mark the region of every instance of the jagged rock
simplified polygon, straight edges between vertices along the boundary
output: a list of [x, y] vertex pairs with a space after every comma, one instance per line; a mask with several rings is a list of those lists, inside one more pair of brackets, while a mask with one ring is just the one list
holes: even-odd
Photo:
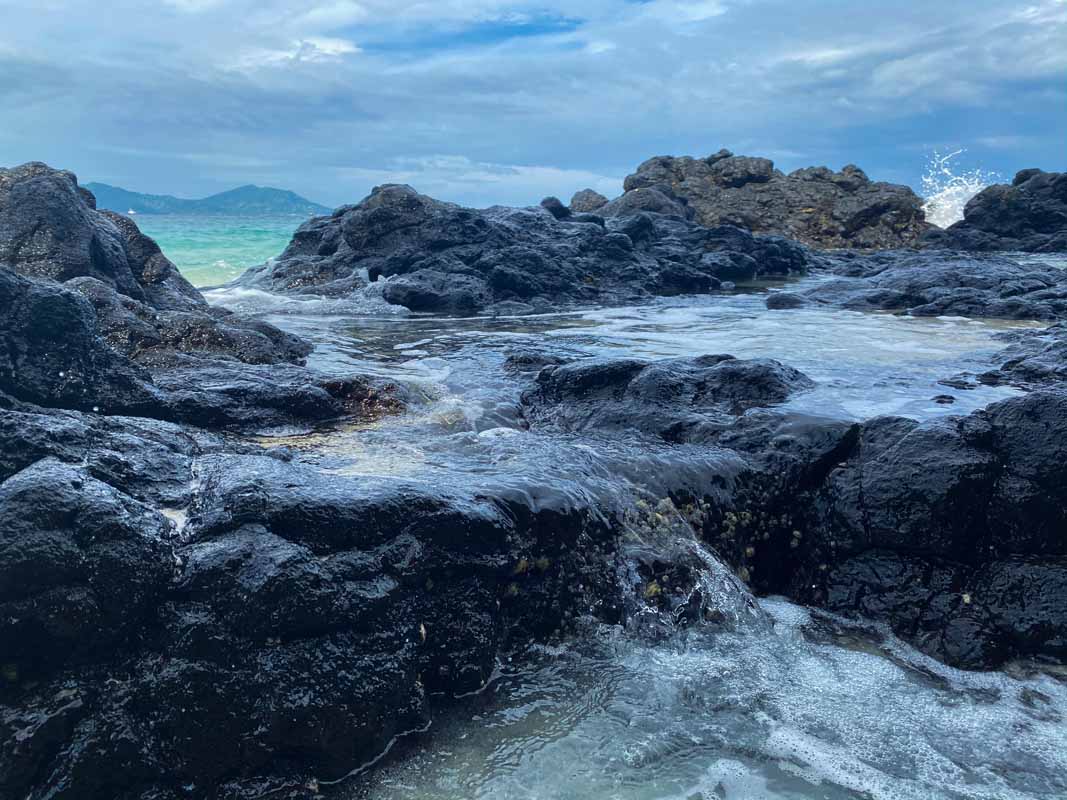
[[728, 355], [708, 355], [690, 359], [674, 359], [652, 362], [633, 359], [587, 360], [544, 367], [537, 377], [536, 386], [522, 395], [524, 417], [533, 425], [549, 424], [572, 431], [599, 429], [637, 430], [656, 434], [673, 441], [693, 436], [692, 428], [702, 426], [721, 427], [749, 409], [778, 405], [796, 393], [812, 388], [815, 383], [798, 371], [771, 359], [740, 360]]
[[922, 238], [925, 246], [978, 251], [1067, 252], [1067, 173], [1050, 173], [1035, 168], [1018, 172], [1010, 186], [1000, 184], [987, 187], [972, 198], [964, 208], [964, 219], [944, 230], [931, 230]]
[[75, 176], [36, 163], [0, 172], [0, 304], [5, 309], [0, 328], [8, 347], [0, 356], [0, 407], [80, 409], [105, 414], [127, 414], [213, 426], [264, 428], [354, 414], [373, 415], [399, 409], [405, 392], [392, 382], [358, 378], [335, 380], [299, 367], [312, 348], [308, 343], [260, 320], [243, 318], [209, 305], [129, 218], [95, 210], [91, 194], [78, 187]]
[[1052, 266], [1035, 263], [1021, 264], [1008, 258], [946, 251], [888, 251], [869, 255], [849, 254], [825, 259], [824, 263], [837, 278], [797, 293], [804, 301], [856, 310], [899, 310], [915, 316], [934, 316], [947, 315], [1015, 319], [1058, 320], [1067, 318], [1067, 273]]
[[286, 251], [274, 263], [249, 270], [236, 283], [279, 293], [345, 296], [361, 291], [369, 282], [384, 280], [383, 297], [414, 310], [472, 313], [502, 302], [518, 302], [538, 307], [568, 303], [615, 302], [661, 294], [710, 291], [718, 286], [725, 265], [745, 264], [745, 274], [782, 275], [805, 270], [812, 258], [804, 248], [777, 237], [758, 237], [729, 226], [707, 229], [661, 213], [640, 213], [605, 221], [603, 215], [574, 214], [556, 219], [561, 210], [495, 208], [475, 210], [433, 200], [406, 186], [390, 185], [378, 187], [358, 205], [338, 209], [332, 217], [316, 218], [300, 227]]
[[[546, 366], [523, 398], [523, 415], [533, 426], [618, 435], [641, 431], [678, 444], [706, 446], [698, 479], [683, 459], [677, 467], [639, 478], [664, 489], [709, 543], [753, 589], [888, 623], [894, 631], [943, 661], [968, 668], [992, 668], [1017, 657], [1063, 659], [1067, 645], [1067, 605], [1048, 595], [1067, 579], [1067, 427], [1067, 394], [1060, 386], [1001, 402], [970, 415], [926, 421], [885, 416], [860, 424], [815, 418], [768, 408], [811, 383], [776, 363], [704, 359], [647, 363], [633, 360], [581, 361]], [[699, 389], [707, 375], [726, 365], [733, 371], [715, 378], [704, 396]]]
[[557, 197], [546, 197], [541, 201], [540, 206], [548, 211], [557, 219], [564, 219], [571, 216], [573, 210], [565, 206]]
[[994, 359], [1000, 363], [998, 367], [981, 375], [980, 380], [987, 384], [1008, 384], [1028, 388], [1042, 387], [1067, 381], [1067, 324], [1060, 323], [1046, 328], [1007, 332], [999, 337], [1011, 343]]
[[46, 406], [89, 410], [97, 408], [108, 413], [145, 413], [158, 403], [159, 397], [147, 372], [131, 364], [107, 345], [98, 335], [93, 309], [83, 297], [54, 283], [28, 279], [0, 266], [0, 336], [5, 346], [0, 349], [0, 408], [4, 394], [16, 401]]
[[659, 156], [646, 161], [624, 181], [625, 195], [597, 212], [606, 215], [613, 206], [625, 214], [632, 204], [640, 208], [639, 193], [655, 192], [684, 206], [683, 213], [706, 227], [729, 223], [755, 232], [784, 235], [813, 247], [878, 249], [913, 246], [931, 226], [926, 223], [921, 200], [909, 187], [870, 181], [860, 168], [850, 165], [837, 174], [824, 167], [802, 169], [786, 175], [776, 169], [769, 159], [736, 156], [725, 150], [707, 158]]
[[[74, 797], [213, 796], [222, 785], [230, 798], [252, 798], [268, 785], [293, 797], [312, 797], [312, 778], [338, 778], [381, 753], [395, 736], [427, 724], [432, 693], [459, 694], [477, 689], [488, 679], [500, 654], [559, 630], [577, 609], [618, 620], [615, 529], [596, 506], [575, 504], [576, 494], [546, 486], [500, 488], [491, 495], [446, 493], [398, 481], [346, 482], [273, 456], [224, 451], [231, 445], [210, 438], [169, 447], [166, 424], [67, 413], [58, 417], [13, 414], [0, 419], [0, 575], [0, 645], [0, 789], [13, 796], [60, 790]], [[154, 502], [173, 491], [172, 476], [189, 488], [195, 474], [198, 488], [181, 499], [191, 516], [179, 539], [163, 515], [126, 494], [141, 491]], [[126, 458], [146, 458], [147, 470], [110, 469], [108, 454], [121, 443]], [[62, 463], [77, 455], [89, 464]]]
[[607, 218], [633, 215], [640, 212], [648, 212], [669, 215], [685, 219], [689, 217], [689, 213], [685, 205], [662, 191], [655, 187], [640, 187], [626, 192], [621, 196], [599, 208], [596, 213]]
[[68, 662], [98, 659], [124, 644], [127, 637], [140, 635], [154, 613], [174, 569], [168, 541], [171, 525], [161, 514], [91, 477], [84, 469], [44, 458], [0, 482], [0, 594], [0, 651], [6, 673], [4, 682], [31, 681]]
[[597, 192], [588, 188], [576, 192], [572, 197], [570, 203], [570, 211], [577, 213], [584, 213], [597, 212], [600, 208], [608, 203], [608, 198]]
[[265, 323], [236, 316], [222, 309], [211, 309], [197, 290], [185, 280], [152, 239], [142, 234], [132, 220], [109, 211], [97, 211], [91, 193], [78, 186], [75, 175], [35, 162], [11, 169], [0, 169], [0, 265], [31, 278], [52, 279], [84, 294], [92, 302], [108, 342], [129, 357], [148, 362], [163, 360], [178, 352], [195, 352], [258, 363], [300, 362], [310, 351], [310, 345]]

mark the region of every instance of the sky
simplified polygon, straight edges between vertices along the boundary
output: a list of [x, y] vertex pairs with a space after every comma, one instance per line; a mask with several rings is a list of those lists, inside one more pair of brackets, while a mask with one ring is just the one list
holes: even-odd
[[473, 206], [533, 204], [550, 193], [564, 198], [587, 186], [613, 197], [641, 161], [659, 154], [704, 156], [725, 147], [736, 153], [769, 157], [781, 168], [857, 163], [876, 179], [919, 185], [931, 154], [964, 148], [959, 167], [992, 170], [1008, 180], [1020, 168], [1067, 169], [1067, 0], [318, 0], [0, 0], [0, 166], [38, 160], [75, 171], [83, 182], [101, 181], [137, 191], [196, 197], [249, 183], [287, 188], [329, 206], [358, 201], [376, 184], [403, 181], [432, 196]]

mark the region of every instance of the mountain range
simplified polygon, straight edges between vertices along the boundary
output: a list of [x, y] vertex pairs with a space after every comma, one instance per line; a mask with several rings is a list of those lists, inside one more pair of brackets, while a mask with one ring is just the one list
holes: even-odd
[[89, 183], [85, 185], [95, 195], [98, 208], [125, 213], [152, 214], [235, 215], [283, 214], [320, 215], [331, 213], [331, 209], [306, 199], [290, 191], [267, 187], [247, 185], [200, 199], [185, 199], [172, 196], [139, 193], [101, 183]]

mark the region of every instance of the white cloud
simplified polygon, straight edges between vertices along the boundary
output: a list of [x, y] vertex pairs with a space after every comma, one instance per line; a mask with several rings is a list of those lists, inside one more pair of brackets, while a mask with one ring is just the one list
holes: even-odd
[[[793, 166], [825, 159], [838, 164], [854, 159], [877, 177], [879, 162], [895, 169], [925, 143], [975, 143], [1010, 155], [1009, 136], [1028, 163], [1067, 122], [1067, 3], [1057, 0], [882, 0], [830, 3], [810, 0], [459, 0], [111, 0], [107, 17], [85, 0], [0, 1], [0, 95], [20, 110], [0, 125], [0, 163], [42, 158], [99, 178], [134, 170], [115, 147], [160, 153], [136, 158], [137, 175], [158, 173], [159, 189], [200, 193], [199, 186], [172, 185], [211, 180], [287, 184], [330, 203], [351, 200], [363, 183], [408, 178], [421, 190], [480, 203], [495, 200], [534, 202], [545, 193], [567, 194], [587, 183], [611, 195], [619, 177], [650, 155], [664, 152], [703, 154], [725, 146], [739, 152], [778, 153]], [[201, 153], [204, 170], [189, 170], [189, 153]]]
[[354, 185], [367, 187], [384, 183], [407, 183], [426, 194], [459, 202], [469, 202], [485, 193], [487, 189], [497, 203], [520, 205], [534, 205], [547, 195], [557, 195], [566, 202], [573, 193], [584, 188], [592, 188], [611, 197], [622, 192], [622, 177], [603, 175], [586, 170], [537, 165], [516, 165], [474, 161], [465, 156], [436, 154], [417, 158], [398, 157], [381, 168], [346, 167], [338, 169], [338, 175]]

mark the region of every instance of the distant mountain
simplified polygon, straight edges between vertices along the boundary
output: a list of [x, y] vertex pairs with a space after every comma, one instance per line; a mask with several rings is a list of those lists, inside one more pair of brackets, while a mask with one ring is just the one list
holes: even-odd
[[248, 185], [200, 199], [184, 199], [166, 195], [155, 195], [139, 193], [100, 183], [89, 183], [85, 186], [96, 196], [98, 208], [125, 213], [132, 211], [138, 214], [246, 215], [279, 214], [323, 215], [331, 213], [332, 209], [312, 202], [290, 191], [252, 185]]

